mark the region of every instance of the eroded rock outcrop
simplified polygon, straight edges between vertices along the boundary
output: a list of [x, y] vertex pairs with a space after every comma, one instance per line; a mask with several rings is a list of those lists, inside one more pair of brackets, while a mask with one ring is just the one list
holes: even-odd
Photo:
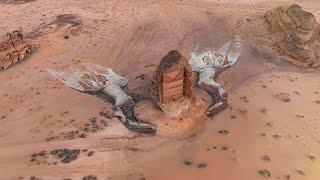
[[188, 109], [191, 102], [194, 96], [194, 89], [193, 89], [195, 78], [193, 74], [192, 69], [185, 57], [181, 55], [178, 51], [173, 50], [163, 57], [160, 63], [155, 71], [152, 81], [151, 90], [153, 99], [162, 110], [166, 114], [172, 117], [176, 117], [179, 116]]
[[283, 53], [290, 57], [290, 61], [295, 64], [304, 66], [317, 67], [320, 65], [320, 50], [319, 37], [320, 39], [319, 30], [319, 25], [316, 21], [315, 17], [312, 13], [304, 11], [298, 4], [294, 4], [289, 6], [281, 6], [277, 8], [271, 10], [266, 13], [265, 18], [269, 26], [269, 30], [276, 45], [278, 50]]
[[166, 56], [164, 56], [157, 68], [153, 77], [151, 90], [152, 92], [152, 96], [155, 102], [163, 103], [172, 101], [177, 100], [182, 97], [185, 96], [189, 98], [193, 98], [193, 92], [194, 78], [191, 67], [188, 63], [187, 59], [181, 55], [178, 51], [174, 50], [169, 52]]
[[0, 71], [8, 68], [23, 61], [28, 54], [32, 52], [32, 47], [28, 40], [25, 39], [21, 31], [13, 31], [12, 33], [8, 33], [6, 39], [1, 42], [0, 43]]

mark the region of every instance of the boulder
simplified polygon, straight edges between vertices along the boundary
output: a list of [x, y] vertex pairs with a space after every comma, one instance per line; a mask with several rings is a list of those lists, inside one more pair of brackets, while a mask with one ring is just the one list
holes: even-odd
[[297, 65], [307, 66], [312, 67], [316, 67], [320, 65], [320, 45], [319, 41], [320, 37], [319, 25], [316, 21], [315, 17], [312, 13], [304, 11], [299, 5], [295, 4], [288, 6], [281, 6], [271, 10], [267, 11], [265, 15], [265, 19], [268, 25], [268, 29], [276, 46], [277, 50], [286, 55], [289, 56], [289, 60], [293, 63]]
[[0, 71], [8, 68], [23, 61], [27, 55], [31, 53], [32, 49], [32, 47], [30, 43], [24, 37], [21, 31], [13, 31], [12, 33], [8, 33], [6, 37], [5, 37], [3, 41], [0, 41]]

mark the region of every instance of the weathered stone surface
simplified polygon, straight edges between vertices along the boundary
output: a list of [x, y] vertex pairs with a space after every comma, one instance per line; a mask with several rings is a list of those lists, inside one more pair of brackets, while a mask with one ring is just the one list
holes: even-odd
[[169, 52], [166, 56], [163, 57], [155, 72], [152, 82], [152, 89], [151, 87], [152, 96], [155, 102], [163, 103], [168, 102], [179, 99], [183, 97], [188, 97], [192, 98], [194, 95], [193, 88], [194, 82], [194, 78], [193, 73], [191, 67], [187, 61], [185, 57], [183, 57], [178, 51], [174, 50]]
[[6, 38], [1, 42], [0, 43], [0, 71], [8, 68], [23, 61], [28, 54], [32, 52], [31, 44], [24, 38], [23, 34], [19, 31], [13, 31], [12, 33], [8, 33]]
[[319, 25], [316, 21], [315, 17], [312, 13], [304, 11], [299, 5], [295, 4], [288, 6], [281, 6], [274, 9], [268, 11], [265, 16], [266, 21], [269, 27], [270, 32], [277, 48], [280, 52], [290, 57], [290, 61], [295, 64], [305, 66], [314, 67], [318, 67], [320, 64], [320, 44]]

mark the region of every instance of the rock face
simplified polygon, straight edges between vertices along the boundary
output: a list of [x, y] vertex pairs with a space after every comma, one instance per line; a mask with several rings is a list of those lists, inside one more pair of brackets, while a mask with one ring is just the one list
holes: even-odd
[[8, 68], [13, 65], [17, 64], [23, 61], [28, 54], [31, 53], [31, 44], [24, 38], [23, 34], [19, 31], [13, 31], [12, 33], [8, 33], [7, 36], [4, 41], [0, 42], [0, 71]]
[[169, 52], [166, 56], [163, 57], [155, 72], [153, 77], [151, 90], [153, 98], [155, 102], [164, 103], [180, 99], [183, 97], [193, 98], [194, 94], [193, 88], [194, 82], [194, 78], [193, 73], [191, 67], [187, 61], [185, 57], [183, 57], [178, 51], [174, 50]]
[[315, 17], [312, 13], [304, 11], [299, 5], [295, 4], [288, 6], [282, 6], [268, 11], [265, 16], [266, 21], [269, 26], [269, 30], [276, 45], [278, 50], [291, 58], [291, 62], [298, 65], [313, 67], [316, 67], [320, 65], [320, 46], [319, 41], [320, 37], [319, 32], [319, 25], [316, 21]]

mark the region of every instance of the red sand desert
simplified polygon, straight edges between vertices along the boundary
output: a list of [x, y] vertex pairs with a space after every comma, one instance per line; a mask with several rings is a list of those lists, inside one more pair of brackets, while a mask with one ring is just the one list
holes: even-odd
[[[289, 180], [320, 180], [320, 69], [296, 66], [286, 61], [284, 56], [275, 50], [267, 35], [264, 15], [266, 11], [281, 5], [297, 3], [305, 10], [312, 13], [320, 21], [320, 0], [100, 0], [87, 1], [83, 0], [0, 0], [0, 35], [20, 29], [35, 47], [33, 54], [21, 63], [0, 72], [0, 179], [45, 179], [87, 179], [172, 180], [199, 179], [246, 180], [272, 179]], [[242, 40], [241, 55], [236, 65], [220, 74], [217, 81], [223, 85], [228, 93], [229, 107], [214, 117], [205, 117], [205, 109], [211, 98], [203, 92], [197, 92], [198, 104], [182, 118], [164, 119], [156, 112], [147, 109], [153, 105], [142, 100], [135, 110], [140, 117], [155, 117], [149, 120], [158, 125], [158, 131], [154, 135], [131, 132], [114, 116], [111, 104], [94, 95], [78, 92], [64, 85], [49, 74], [46, 69], [63, 70], [73, 65], [89, 62], [111, 68], [116, 72], [130, 81], [127, 89], [148, 99], [150, 81], [157, 65], [165, 54], [172, 49], [176, 49], [187, 58], [194, 48], [207, 49], [217, 49], [238, 34]], [[67, 159], [57, 158], [62, 153], [69, 154]]]

